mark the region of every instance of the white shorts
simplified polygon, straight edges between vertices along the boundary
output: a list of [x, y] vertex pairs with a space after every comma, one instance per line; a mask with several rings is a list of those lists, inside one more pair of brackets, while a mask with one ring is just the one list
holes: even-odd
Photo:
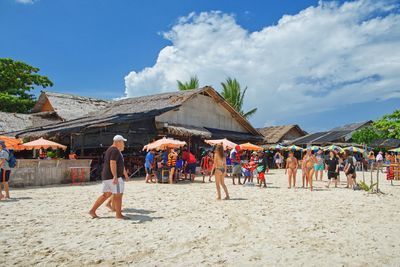
[[102, 188], [102, 193], [110, 192], [113, 194], [120, 194], [124, 193], [124, 187], [125, 183], [123, 179], [122, 178], [118, 178], [118, 182], [117, 184], [113, 184], [112, 181], [113, 181], [112, 179], [108, 180], [103, 180], [102, 183], [103, 187]]

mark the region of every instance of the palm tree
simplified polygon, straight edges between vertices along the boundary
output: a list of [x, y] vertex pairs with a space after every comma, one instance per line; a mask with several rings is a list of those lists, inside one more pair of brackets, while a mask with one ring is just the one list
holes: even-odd
[[177, 79], [178, 88], [181, 92], [182, 91], [188, 90], [195, 89], [199, 88], [199, 80], [197, 76], [195, 75], [196, 76], [192, 76], [188, 82], [184, 82], [184, 83], [178, 80]]
[[245, 94], [247, 90], [247, 86], [242, 92], [240, 83], [235, 79], [228, 77], [225, 82], [220, 83], [222, 84], [223, 89], [221, 94], [229, 104], [237, 110], [240, 114], [246, 118], [248, 118], [255, 114], [258, 108], [254, 108], [246, 112], [243, 111], [243, 106]]

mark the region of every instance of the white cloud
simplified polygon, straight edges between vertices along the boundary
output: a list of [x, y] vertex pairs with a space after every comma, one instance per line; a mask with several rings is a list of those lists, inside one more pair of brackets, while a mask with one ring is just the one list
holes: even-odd
[[179, 19], [169, 32], [165, 33], [164, 37], [171, 41], [171, 45], [162, 49], [154, 66], [146, 68], [139, 72], [130, 72], [125, 78], [127, 97], [176, 90], [176, 80], [186, 80], [192, 75], [197, 74], [202, 85], [212, 85], [215, 89], [220, 90], [220, 83], [228, 76], [237, 78], [242, 84], [248, 86], [246, 104], [247, 108], [258, 107], [258, 112], [251, 121], [260, 126], [269, 122], [331, 109], [345, 105], [400, 97], [400, 18], [398, 1], [362, 1], [347, 2], [341, 5], [334, 2], [320, 2], [318, 6], [305, 9], [293, 16], [285, 15], [280, 19], [277, 25], [266, 27], [259, 31], [250, 32], [237, 24], [233, 15], [217, 12], [193, 13]]
[[25, 4], [32, 4], [36, 1], [34, 0], [14, 0], [18, 3]]

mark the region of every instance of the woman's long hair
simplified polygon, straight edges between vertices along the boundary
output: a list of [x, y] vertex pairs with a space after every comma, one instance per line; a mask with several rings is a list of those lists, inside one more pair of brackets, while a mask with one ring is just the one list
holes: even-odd
[[217, 144], [215, 150], [215, 152], [218, 156], [219, 157], [222, 159], [224, 158], [224, 150], [222, 144]]

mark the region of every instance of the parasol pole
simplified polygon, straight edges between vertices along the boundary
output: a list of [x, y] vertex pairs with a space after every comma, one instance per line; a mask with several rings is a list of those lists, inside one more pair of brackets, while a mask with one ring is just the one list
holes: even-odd
[[[362, 173], [363, 181], [365, 184], [365, 180], [364, 165], [364, 160], [362, 163]], [[363, 157], [365, 161], [366, 159], [364, 157], [366, 154], [367, 149], [366, 151], [366, 146], [364, 143], [363, 147], [364, 149], [364, 154]]]

